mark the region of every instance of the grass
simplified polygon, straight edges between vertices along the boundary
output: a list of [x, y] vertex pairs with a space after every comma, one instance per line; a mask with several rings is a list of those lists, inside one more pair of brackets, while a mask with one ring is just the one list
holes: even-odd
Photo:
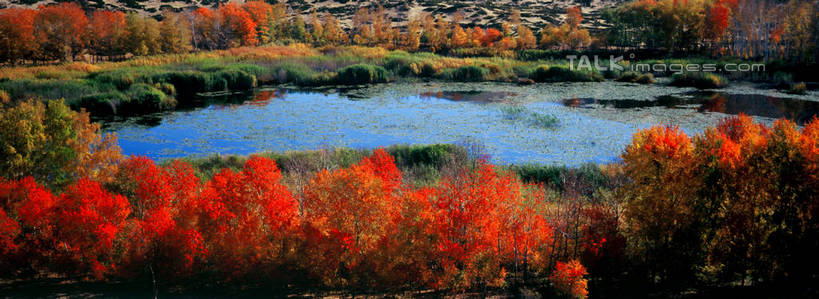
[[559, 124], [558, 118], [552, 115], [535, 112], [521, 106], [505, 106], [501, 108], [501, 112], [507, 120], [522, 122], [533, 127], [549, 129], [555, 129]]
[[[141, 57], [137, 57], [126, 61], [91, 64], [79, 62], [44, 66], [12, 66], [0, 68], [0, 90], [6, 93], [11, 102], [30, 98], [45, 99], [64, 98], [73, 108], [85, 108], [97, 114], [115, 113], [122, 114], [146, 112], [173, 108], [172, 101], [167, 101], [161, 105], [154, 105], [155, 101], [135, 101], [152, 104], [135, 112], [115, 107], [124, 102], [120, 95], [129, 96], [135, 94], [128, 92], [133, 84], [145, 84], [160, 90], [167, 99], [173, 98], [181, 105], [195, 97], [251, 89], [261, 85], [290, 84], [301, 86], [356, 85], [404, 80], [410, 81], [431, 79], [460, 82], [518, 82], [525, 77], [537, 82], [598, 82], [604, 80], [600, 72], [571, 70], [561, 51], [530, 50], [505, 53], [491, 53], [478, 49], [462, 49], [445, 56], [425, 52], [411, 53], [398, 50], [392, 51], [377, 47], [337, 46], [314, 48], [301, 44], [282, 46], [242, 47], [227, 50]], [[677, 78], [675, 84], [701, 86], [720, 85], [726, 80], [713, 77]], [[639, 63], [715, 63], [722, 65], [738, 61], [693, 58], [639, 61]], [[653, 81], [651, 74], [615, 74], [608, 71], [607, 76], [629, 82], [648, 83]], [[606, 60], [599, 65], [608, 65]]]
[[389, 80], [389, 76], [387, 72], [383, 67], [366, 64], [356, 64], [339, 69], [337, 77], [337, 81], [339, 84], [348, 85], [368, 84], [375, 83], [384, 83]]
[[556, 66], [542, 65], [533, 70], [529, 77], [536, 82], [600, 82], [604, 80], [602, 76], [596, 72], [574, 70], [561, 66]]
[[694, 87], [700, 89], [722, 88], [728, 85], [728, 81], [723, 77], [714, 73], [700, 72], [689, 72], [687, 73], [677, 74], [673, 75], [669, 85], [681, 87]]
[[[393, 145], [384, 149], [394, 157], [396, 164], [404, 175], [404, 180], [418, 186], [426, 186], [434, 184], [441, 178], [443, 173], [454, 171], [454, 169], [469, 164], [470, 159], [466, 149], [455, 145], [443, 144], [432, 145]], [[313, 174], [323, 169], [335, 169], [348, 167], [360, 161], [364, 157], [370, 155], [373, 151], [344, 148], [333, 148], [333, 149], [302, 151], [293, 151], [281, 153], [273, 152], [265, 152], [258, 155], [274, 159], [282, 171], [286, 182], [290, 185], [297, 188], [311, 178]], [[183, 159], [194, 167], [197, 176], [203, 179], [209, 179], [223, 168], [240, 171], [248, 157], [231, 155], [213, 155], [205, 158], [187, 158]]]
[[[430, 145], [393, 145], [384, 149], [395, 159], [396, 166], [402, 171], [404, 181], [417, 186], [428, 186], [436, 184], [446, 174], [453, 174], [460, 170], [474, 166], [477, 158], [469, 153], [466, 147], [449, 144], [434, 144]], [[589, 196], [602, 189], [611, 189], [620, 182], [615, 181], [618, 177], [617, 167], [590, 163], [575, 167], [533, 164], [500, 166], [502, 170], [515, 173], [525, 183], [543, 184], [560, 192], [574, 191]], [[256, 154], [275, 160], [283, 174], [285, 183], [296, 190], [308, 181], [317, 172], [323, 169], [335, 169], [344, 168], [359, 162], [364, 157], [372, 154], [372, 150], [363, 149], [333, 148], [334, 149], [279, 152], [267, 152]], [[223, 155], [213, 155], [207, 157], [181, 159], [192, 165], [197, 176], [203, 179], [209, 179], [224, 168], [240, 171], [249, 156]]]

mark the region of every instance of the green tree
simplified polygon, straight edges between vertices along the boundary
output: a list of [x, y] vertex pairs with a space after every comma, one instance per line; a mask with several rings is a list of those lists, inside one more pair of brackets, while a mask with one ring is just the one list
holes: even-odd
[[38, 182], [52, 189], [59, 189], [81, 177], [90, 177], [99, 181], [105, 181], [112, 176], [120, 156], [115, 136], [111, 135], [102, 138], [99, 133], [99, 125], [90, 122], [87, 113], [74, 112], [61, 100], [46, 103], [31, 100], [22, 102], [17, 105], [0, 111], [0, 176], [9, 179], [20, 179], [30, 175]]

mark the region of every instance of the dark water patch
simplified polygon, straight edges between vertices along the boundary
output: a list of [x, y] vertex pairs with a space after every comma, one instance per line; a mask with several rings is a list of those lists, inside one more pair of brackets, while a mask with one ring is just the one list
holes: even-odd
[[654, 107], [664, 107], [670, 109], [694, 109], [700, 112], [716, 112], [725, 114], [736, 115], [743, 113], [752, 116], [765, 117], [775, 119], [784, 118], [792, 120], [798, 124], [803, 125], [819, 114], [819, 102], [754, 94], [729, 94], [717, 92], [695, 92], [681, 95], [669, 95], [656, 97], [655, 100], [635, 100], [631, 99], [613, 100], [598, 100], [591, 98], [576, 98], [564, 100], [563, 104], [570, 107], [589, 108], [599, 107], [621, 109], [636, 109]]
[[418, 95], [422, 98], [434, 98], [455, 101], [473, 102], [482, 103], [493, 103], [506, 102], [509, 98], [517, 95], [516, 93], [503, 91], [482, 91], [474, 90], [472, 91], [449, 91], [427, 92], [423, 92]]

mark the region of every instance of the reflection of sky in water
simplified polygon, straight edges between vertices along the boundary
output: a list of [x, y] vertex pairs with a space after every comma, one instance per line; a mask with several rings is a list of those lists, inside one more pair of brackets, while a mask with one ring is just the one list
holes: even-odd
[[352, 100], [334, 94], [326, 95], [316, 93], [290, 92], [283, 98], [276, 98], [262, 105], [213, 106], [193, 110], [167, 113], [158, 126], [122, 125], [118, 132], [119, 142], [125, 154], [145, 155], [157, 159], [180, 157], [191, 155], [201, 156], [215, 153], [243, 155], [263, 151], [303, 150], [334, 147], [371, 148], [396, 144], [421, 144], [477, 142], [496, 163], [538, 163], [576, 165], [588, 162], [611, 162], [620, 154], [637, 128], [648, 126], [604, 120], [579, 113], [556, 102], [534, 102], [526, 104], [526, 108], [537, 113], [554, 115], [561, 121], [556, 129], [535, 128], [523, 122], [506, 119], [500, 109], [502, 104], [451, 101], [434, 97], [396, 97], [383, 94], [372, 98]]

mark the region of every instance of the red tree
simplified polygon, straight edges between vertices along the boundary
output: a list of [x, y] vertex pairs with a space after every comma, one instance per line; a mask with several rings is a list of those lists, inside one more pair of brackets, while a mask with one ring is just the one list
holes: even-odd
[[11, 274], [18, 270], [36, 270], [44, 265], [48, 265], [48, 261], [44, 257], [49, 255], [53, 247], [52, 235], [54, 224], [52, 217], [53, 207], [55, 203], [55, 197], [46, 189], [35, 182], [33, 178], [29, 177], [20, 180], [6, 181], [0, 177], [0, 220], [0, 241], [3, 245], [0, 256], [0, 265], [11, 270], [7, 274]]
[[203, 239], [196, 227], [196, 218], [199, 208], [197, 204], [200, 183], [189, 164], [177, 161], [168, 166], [160, 168], [150, 159], [143, 157], [131, 157], [120, 165], [116, 183], [121, 188], [120, 192], [127, 195], [131, 203], [133, 219], [129, 232], [129, 247], [127, 261], [128, 269], [123, 269], [122, 274], [132, 275], [143, 269], [147, 265], [151, 270], [166, 274], [180, 275], [188, 273], [195, 260], [204, 258], [206, 253]]
[[[493, 28], [488, 28], [483, 36], [480, 40], [482, 45], [488, 47], [490, 47], [494, 45], [494, 43], [502, 37], [502, 33], [498, 30]], [[474, 36], [474, 31], [473, 34]]]
[[304, 202], [305, 218], [310, 223], [308, 238], [309, 244], [316, 244], [318, 248], [313, 251], [319, 264], [311, 262], [314, 273], [329, 281], [339, 282], [348, 279], [357, 280], [361, 277], [338, 277], [337, 272], [351, 270], [370, 260], [366, 257], [379, 249], [376, 245], [386, 237], [386, 233], [398, 210], [396, 197], [401, 178], [401, 174], [395, 166], [392, 157], [380, 148], [374, 154], [349, 168], [332, 171], [322, 170], [313, 178], [305, 189]]
[[258, 43], [257, 29], [256, 31], [257, 24], [248, 12], [240, 8], [237, 4], [231, 2], [222, 6], [218, 9], [218, 13], [221, 15], [224, 28], [228, 31], [228, 35], [232, 37], [232, 41], [236, 44], [228, 46], [236, 46], [240, 45], [245, 46], [252, 46]]
[[[221, 271], [231, 277], [237, 277], [257, 270], [269, 273], [276, 270], [273, 266], [280, 262], [287, 250], [287, 240], [294, 236], [295, 228], [299, 225], [298, 210], [298, 203], [291, 193], [280, 182], [282, 175], [275, 162], [271, 159], [255, 156], [246, 162], [241, 173], [224, 169], [213, 177], [206, 185], [199, 202], [204, 214], [199, 220], [201, 228], [209, 247], [210, 254]], [[266, 269], [254, 268], [267, 265]]]
[[126, 23], [125, 14], [118, 11], [97, 10], [93, 12], [89, 27], [89, 34], [91, 47], [97, 55], [106, 55], [110, 58], [121, 53], [123, 46], [123, 39], [126, 33]]
[[116, 240], [126, 225], [126, 220], [131, 211], [126, 198], [120, 195], [111, 195], [96, 182], [86, 179], [80, 179], [77, 183], [68, 187], [57, 199], [54, 211], [54, 218], [55, 240], [57, 244], [56, 251], [74, 265], [73, 269], [84, 270], [90, 270], [95, 277], [100, 278], [114, 267], [113, 252]]
[[37, 51], [37, 41], [34, 35], [34, 19], [38, 12], [32, 9], [4, 9], [0, 10], [0, 60], [15, 63], [21, 59], [30, 58]]
[[63, 3], [39, 7], [39, 12], [34, 19], [34, 33], [42, 51], [43, 58], [69, 60], [79, 53], [86, 44], [85, 36], [88, 25], [88, 20], [85, 13], [79, 5], [73, 2], [61, 2]]

